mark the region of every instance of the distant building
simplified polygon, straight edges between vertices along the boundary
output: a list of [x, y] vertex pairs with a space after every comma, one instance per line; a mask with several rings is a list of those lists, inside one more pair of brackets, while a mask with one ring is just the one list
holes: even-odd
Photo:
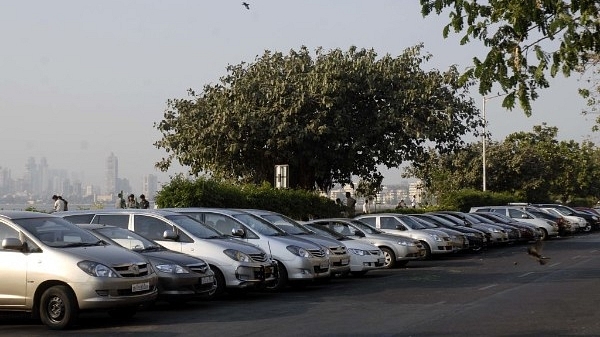
[[119, 193], [118, 178], [119, 180], [118, 171], [118, 158], [111, 152], [110, 156], [106, 159], [106, 195], [112, 195], [115, 197]]
[[152, 174], [148, 174], [143, 176], [142, 187], [142, 194], [144, 194], [148, 200], [154, 200], [155, 197], [158, 189], [158, 181], [157, 176], [156, 176]]

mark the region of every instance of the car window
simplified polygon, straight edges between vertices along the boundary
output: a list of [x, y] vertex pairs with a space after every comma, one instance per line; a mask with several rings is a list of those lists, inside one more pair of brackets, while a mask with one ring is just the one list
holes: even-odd
[[272, 224], [261, 218], [250, 214], [235, 214], [234, 217], [239, 220], [252, 230], [266, 236], [271, 236], [286, 235], [286, 233]]
[[173, 226], [160, 219], [154, 217], [143, 215], [134, 215], [134, 231], [147, 238], [153, 240], [165, 240], [163, 235], [166, 230], [173, 230]]
[[99, 240], [92, 234], [87, 231], [80, 228], [64, 219], [56, 217], [49, 217], [47, 218], [27, 218], [15, 219], [14, 221], [28, 232], [47, 245], [53, 247], [73, 247], [78, 246], [93, 245], [97, 244]]
[[396, 229], [398, 225], [401, 225], [398, 220], [392, 217], [383, 216], [381, 217], [380, 218], [380, 225], [382, 229]]
[[93, 219], [95, 214], [91, 213], [89, 214], [85, 214], [69, 215], [62, 217], [72, 223], [77, 224], [87, 224], [91, 223], [92, 219]]
[[204, 215], [205, 219], [205, 223], [220, 232], [227, 235], [231, 235], [233, 230], [244, 229], [242, 224], [224, 215], [211, 213], [205, 213]]
[[508, 209], [509, 215], [510, 217], [515, 218], [530, 219], [531, 217], [526, 213], [522, 211], [515, 209]]
[[359, 220], [370, 225], [374, 227], [376, 227], [376, 218], [374, 217], [365, 217], [367, 218], [362, 218]]
[[99, 214], [94, 217], [92, 223], [110, 225], [126, 229], [128, 228], [129, 220], [129, 214]]

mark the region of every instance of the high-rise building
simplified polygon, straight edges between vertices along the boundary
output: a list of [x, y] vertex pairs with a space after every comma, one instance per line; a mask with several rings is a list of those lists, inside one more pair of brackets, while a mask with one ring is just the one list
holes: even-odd
[[154, 200], [155, 197], [158, 189], [158, 181], [157, 176], [156, 176], [152, 174], [148, 174], [148, 175], [143, 176], [143, 179], [142, 192], [146, 197], [149, 200]]
[[118, 178], [119, 178], [118, 173], [118, 158], [111, 152], [110, 156], [106, 160], [106, 195], [112, 195], [114, 198], [119, 193]]

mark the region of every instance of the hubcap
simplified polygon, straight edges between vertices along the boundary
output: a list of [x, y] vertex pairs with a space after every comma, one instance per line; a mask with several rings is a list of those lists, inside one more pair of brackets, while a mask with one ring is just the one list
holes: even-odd
[[48, 314], [50, 319], [54, 321], [60, 321], [64, 317], [65, 305], [63, 301], [60, 297], [56, 296], [53, 296], [48, 303], [47, 308]]

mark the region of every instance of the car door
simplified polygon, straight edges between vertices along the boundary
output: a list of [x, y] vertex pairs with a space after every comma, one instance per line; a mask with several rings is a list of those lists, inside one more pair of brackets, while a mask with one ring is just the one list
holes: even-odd
[[[171, 224], [162, 219], [146, 215], [136, 214], [133, 218], [133, 231], [147, 238], [157, 242], [168, 249], [180, 252], [187, 253], [193, 252], [193, 247], [189, 247], [190, 243], [194, 242], [186, 234], [179, 231]], [[166, 239], [164, 236], [165, 231], [174, 231], [180, 235], [176, 240]]]
[[[16, 308], [24, 306], [26, 302], [27, 277], [28, 261], [28, 257], [24, 252], [5, 249], [0, 245], [0, 270], [2, 274], [0, 284], [0, 307], [5, 308]], [[6, 238], [19, 238], [19, 232], [7, 224], [0, 222], [0, 243]]]
[[392, 216], [380, 216], [378, 223], [378, 228], [387, 233], [394, 234], [410, 234], [406, 233], [407, 229], [398, 219]]

